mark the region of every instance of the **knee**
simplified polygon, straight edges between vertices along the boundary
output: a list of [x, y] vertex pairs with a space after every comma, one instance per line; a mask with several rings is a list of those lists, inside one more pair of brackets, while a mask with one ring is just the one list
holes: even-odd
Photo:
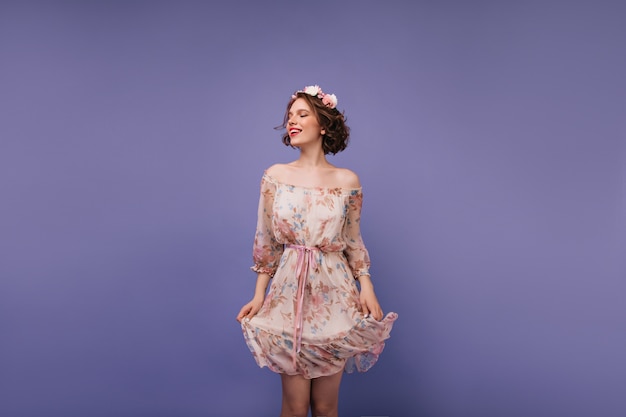
[[329, 417], [337, 415], [337, 404], [321, 402], [322, 403], [318, 402], [312, 406], [312, 417]]
[[288, 410], [286, 414], [290, 417], [307, 417], [309, 409], [309, 402], [292, 402], [294, 401], [286, 403], [284, 408]]

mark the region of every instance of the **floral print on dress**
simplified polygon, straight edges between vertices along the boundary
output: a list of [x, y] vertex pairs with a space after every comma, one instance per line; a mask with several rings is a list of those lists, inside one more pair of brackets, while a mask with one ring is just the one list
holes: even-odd
[[342, 370], [364, 372], [376, 363], [397, 317], [396, 313], [389, 313], [380, 321], [363, 315], [355, 278], [369, 273], [370, 259], [360, 233], [360, 218], [362, 203], [362, 189], [303, 187], [281, 183], [265, 173], [262, 179], [257, 224], [253, 248], [253, 271], [269, 274], [273, 279], [261, 310], [253, 318], [242, 320], [242, 327], [245, 340], [259, 366], [268, 366], [272, 371], [291, 375], [299, 374], [309, 378], [331, 375]]

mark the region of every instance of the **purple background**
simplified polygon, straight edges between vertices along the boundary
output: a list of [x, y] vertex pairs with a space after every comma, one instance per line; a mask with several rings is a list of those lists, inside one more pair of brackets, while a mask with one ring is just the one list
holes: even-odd
[[249, 270], [260, 179], [264, 167], [296, 158], [297, 152], [283, 146], [276, 130], [291, 92], [313, 82], [337, 94], [353, 132], [350, 148], [330, 161], [357, 170], [364, 187], [363, 235], [373, 259], [373, 277], [383, 307], [400, 315], [381, 361], [369, 373], [344, 377], [340, 409], [344, 416], [376, 415], [443, 417], [626, 416], [626, 283], [623, 257], [625, 234], [626, 7], [622, 2], [489, 1], [147, 2], [4, 2], [0, 13], [0, 416], [277, 416], [280, 403], [280, 378], [253, 362], [234, 317], [253, 292], [255, 276]]

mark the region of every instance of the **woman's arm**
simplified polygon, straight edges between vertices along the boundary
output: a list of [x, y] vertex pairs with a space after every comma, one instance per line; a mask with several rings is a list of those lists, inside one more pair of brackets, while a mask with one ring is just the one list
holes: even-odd
[[347, 214], [344, 226], [343, 237], [346, 244], [344, 251], [350, 268], [353, 275], [359, 282], [360, 288], [360, 300], [362, 311], [365, 316], [370, 315], [377, 320], [382, 320], [383, 313], [374, 291], [374, 287], [369, 273], [370, 261], [368, 252], [363, 242], [360, 231], [360, 222], [362, 203], [362, 194], [361, 190], [354, 189], [348, 199]]
[[258, 211], [257, 225], [253, 248], [253, 257], [254, 265], [250, 268], [258, 273], [256, 283], [254, 295], [251, 301], [244, 305], [237, 316], [237, 320], [240, 322], [245, 318], [251, 318], [259, 311], [263, 304], [268, 284], [277, 268], [283, 251], [283, 245], [276, 241], [272, 227], [273, 205], [276, 186], [264, 176], [261, 181], [261, 186]]

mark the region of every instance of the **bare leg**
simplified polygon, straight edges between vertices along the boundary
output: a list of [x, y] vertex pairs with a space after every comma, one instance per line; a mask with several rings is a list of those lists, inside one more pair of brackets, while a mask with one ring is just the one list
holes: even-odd
[[313, 379], [311, 386], [311, 405], [312, 417], [338, 417], [338, 405], [339, 389], [343, 371], [341, 371], [333, 375]]
[[282, 407], [280, 417], [307, 417], [310, 402], [311, 384], [311, 380], [307, 379], [300, 375], [289, 375], [281, 374], [282, 384]]

